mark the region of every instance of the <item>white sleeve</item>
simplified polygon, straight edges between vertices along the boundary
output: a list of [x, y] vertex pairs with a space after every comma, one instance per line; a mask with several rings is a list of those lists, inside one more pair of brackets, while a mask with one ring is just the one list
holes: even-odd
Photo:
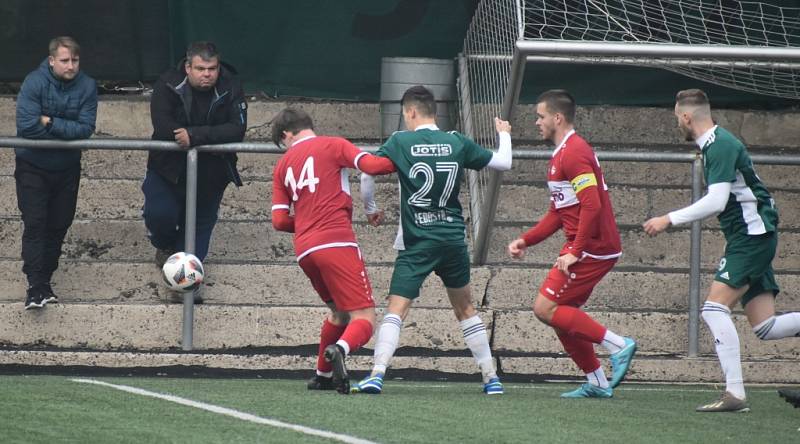
[[512, 165], [512, 150], [511, 137], [508, 132], [498, 132], [499, 140], [499, 144], [498, 151], [493, 153], [492, 157], [487, 165], [487, 167], [495, 170], [504, 171], [510, 170]]
[[673, 225], [678, 225], [700, 220], [723, 211], [728, 201], [732, 186], [731, 182], [722, 182], [709, 185], [707, 194], [691, 205], [681, 209], [668, 213], [668, 217]]
[[375, 184], [372, 176], [362, 172], [360, 179], [360, 187], [361, 197], [366, 214], [370, 215], [380, 211], [374, 199], [374, 188]]

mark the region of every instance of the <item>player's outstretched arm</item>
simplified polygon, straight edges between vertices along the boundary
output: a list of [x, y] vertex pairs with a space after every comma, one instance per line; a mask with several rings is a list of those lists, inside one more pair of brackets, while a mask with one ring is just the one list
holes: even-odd
[[377, 156], [364, 152], [363, 152], [357, 156], [355, 162], [356, 167], [362, 172], [373, 176], [376, 175], [382, 175], [389, 174], [396, 171], [396, 168], [394, 164], [389, 158]]
[[494, 153], [487, 167], [499, 171], [506, 171], [511, 169], [512, 163], [512, 158], [511, 127], [510, 123], [495, 116], [495, 125], [498, 135], [499, 142], [498, 151]]
[[540, 221], [534, 226], [517, 239], [511, 242], [508, 247], [508, 252], [511, 257], [519, 259], [523, 257], [527, 247], [535, 245], [544, 240], [557, 231], [562, 225], [560, 218], [551, 205], [550, 209]]
[[643, 228], [648, 235], [654, 236], [664, 231], [671, 225], [678, 225], [700, 220], [723, 211], [728, 201], [732, 186], [731, 182], [723, 182], [709, 185], [708, 192], [705, 196], [689, 206], [669, 213], [665, 215], [649, 219], [643, 224]]

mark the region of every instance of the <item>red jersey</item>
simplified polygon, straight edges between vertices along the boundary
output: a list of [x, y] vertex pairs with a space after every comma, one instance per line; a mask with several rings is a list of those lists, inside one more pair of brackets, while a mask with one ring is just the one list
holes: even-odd
[[587, 142], [572, 130], [565, 137], [563, 142], [555, 150], [549, 163], [547, 177], [551, 203], [548, 212], [539, 223], [522, 236], [528, 245], [533, 245], [547, 238], [561, 226], [568, 240], [560, 254], [570, 253], [579, 258], [587, 256], [599, 259], [618, 258], [621, 254], [621, 243], [607, 187], [595, 153]]
[[347, 168], [355, 168], [360, 156], [367, 155], [347, 140], [337, 137], [313, 136], [296, 142], [279, 160], [273, 171], [273, 202], [272, 211], [288, 210], [294, 205], [294, 247], [298, 261], [308, 254], [319, 249], [346, 246], [357, 247], [356, 238], [352, 228], [352, 205]]

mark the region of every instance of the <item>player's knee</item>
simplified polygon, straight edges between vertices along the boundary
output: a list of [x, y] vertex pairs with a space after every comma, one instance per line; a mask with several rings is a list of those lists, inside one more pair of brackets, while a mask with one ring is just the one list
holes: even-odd
[[330, 321], [335, 325], [346, 325], [350, 320], [350, 315], [346, 312], [336, 311], [332, 311], [330, 315]]
[[549, 307], [539, 304], [535, 304], [533, 308], [534, 315], [541, 321], [549, 324], [552, 318], [554, 310]]

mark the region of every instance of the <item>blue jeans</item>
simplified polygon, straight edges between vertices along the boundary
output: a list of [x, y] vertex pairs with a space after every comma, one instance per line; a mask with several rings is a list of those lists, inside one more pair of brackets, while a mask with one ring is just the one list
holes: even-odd
[[[186, 192], [185, 177], [177, 184], [173, 184], [154, 171], [148, 168], [142, 188], [145, 198], [143, 210], [143, 215], [151, 244], [156, 248], [177, 251], [185, 251], [185, 204]], [[213, 229], [218, 219], [219, 208], [227, 183], [212, 185], [198, 177], [196, 220], [196, 226], [195, 255], [203, 262], [208, 254], [210, 241]]]

